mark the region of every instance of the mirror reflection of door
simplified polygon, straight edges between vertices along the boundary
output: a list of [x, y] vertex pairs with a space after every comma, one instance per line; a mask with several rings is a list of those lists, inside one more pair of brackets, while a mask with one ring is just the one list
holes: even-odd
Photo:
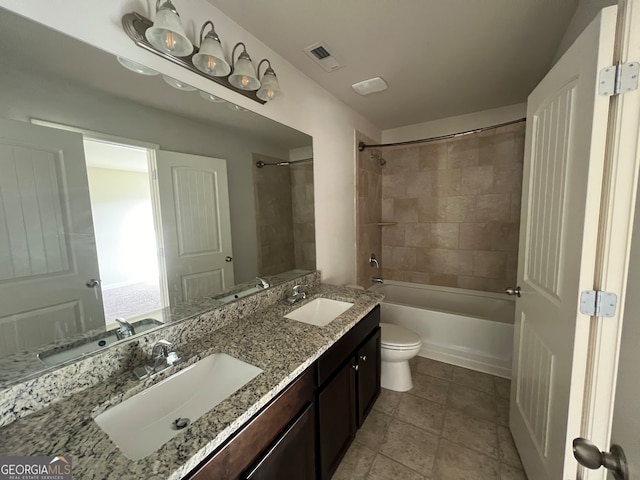
[[48, 344], [104, 325], [100, 286], [98, 282], [88, 283], [91, 279], [100, 279], [88, 191], [82, 138], [79, 134], [60, 131], [19, 122], [0, 120], [0, 278], [0, 350], [4, 355]]
[[160, 274], [160, 247], [154, 219], [154, 209], [158, 208], [152, 194], [153, 178], [151, 174], [149, 151], [145, 148], [85, 138], [84, 144], [86, 159], [88, 180], [96, 239], [97, 253], [101, 276], [104, 311], [107, 324], [115, 324], [115, 318], [124, 318], [131, 322], [142, 318], [155, 317], [162, 320], [161, 310], [168, 304]]

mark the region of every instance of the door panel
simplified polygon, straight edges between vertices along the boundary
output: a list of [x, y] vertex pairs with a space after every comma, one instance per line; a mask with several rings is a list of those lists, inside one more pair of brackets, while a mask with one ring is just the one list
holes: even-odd
[[358, 369], [357, 374], [357, 379], [358, 385], [357, 394], [358, 398], [357, 403], [358, 410], [357, 423], [358, 429], [362, 426], [367, 416], [380, 392], [380, 385], [381, 363], [380, 353], [381, 331], [379, 326], [377, 330], [356, 352]]
[[158, 178], [168, 287], [171, 305], [217, 292], [234, 285], [233, 263], [226, 261], [226, 257], [232, 257], [229, 204], [226, 167], [225, 160], [171, 152], [157, 151]]
[[3, 340], [3, 353], [7, 354], [44, 344], [105, 325], [99, 286], [87, 289], [86, 282], [92, 278], [100, 278], [97, 259], [82, 139], [81, 135], [23, 123], [0, 120], [0, 322], [2, 330], [10, 335]]
[[584, 392], [590, 318], [578, 312], [580, 291], [593, 289], [609, 102], [608, 98], [597, 94], [598, 71], [612, 62], [616, 14], [616, 6], [602, 11], [530, 95], [528, 102], [518, 280], [522, 293], [516, 305], [514, 361], [510, 416], [510, 427], [529, 480], [560, 479], [575, 472], [575, 462], [571, 453], [571, 441], [579, 433]]

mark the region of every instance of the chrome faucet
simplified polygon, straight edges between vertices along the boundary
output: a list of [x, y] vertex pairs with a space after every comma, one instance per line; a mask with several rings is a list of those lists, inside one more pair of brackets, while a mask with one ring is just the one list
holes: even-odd
[[371, 282], [374, 283], [378, 283], [383, 284], [384, 282], [384, 280], [382, 278], [378, 277], [371, 277]]
[[122, 318], [115, 318], [116, 322], [118, 322], [119, 326], [115, 333], [118, 340], [121, 340], [132, 336], [136, 334], [134, 327], [129, 322]]
[[370, 266], [378, 269], [380, 268], [379, 263], [374, 253], [373, 252], [370, 256], [369, 261]]
[[256, 277], [256, 281], [257, 280], [261, 283], [259, 283], [255, 286], [261, 288], [265, 289], [270, 287], [270, 283], [265, 279], [261, 277]]
[[166, 340], [160, 340], [152, 347], [152, 360], [151, 364], [135, 368], [134, 373], [138, 379], [142, 380], [162, 371], [176, 364], [180, 360], [176, 352], [172, 351], [173, 345], [172, 343]]
[[292, 305], [307, 298], [307, 293], [303, 291], [300, 291], [301, 288], [306, 287], [309, 285], [303, 284], [299, 285], [295, 285], [293, 288], [293, 294], [285, 300], [288, 304]]

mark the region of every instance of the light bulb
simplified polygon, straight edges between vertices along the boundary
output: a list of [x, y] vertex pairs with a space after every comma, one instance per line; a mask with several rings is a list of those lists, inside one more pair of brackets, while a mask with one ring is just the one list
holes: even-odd
[[267, 92], [267, 96], [270, 100], [274, 98], [275, 93], [273, 89], [268, 89]]
[[168, 30], [165, 36], [165, 43], [166, 47], [170, 50], [174, 50], [177, 42], [174, 36], [173, 32], [169, 31]]
[[243, 75], [241, 79], [241, 84], [246, 87], [249, 83], [249, 79], [248, 76], [244, 75]]
[[216, 62], [214, 57], [209, 55], [207, 63], [207, 68], [211, 71], [213, 71], [216, 65]]

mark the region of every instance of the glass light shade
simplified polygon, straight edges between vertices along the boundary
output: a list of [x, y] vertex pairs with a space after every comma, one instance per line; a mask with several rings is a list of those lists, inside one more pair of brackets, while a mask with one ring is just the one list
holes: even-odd
[[163, 80], [171, 86], [179, 90], [186, 91], [195, 91], [198, 90], [194, 87], [181, 81], [169, 76], [165, 75], [163, 75]]
[[193, 46], [187, 37], [182, 26], [179, 16], [171, 10], [164, 8], [160, 8], [157, 13], [154, 24], [146, 30], [145, 35], [146, 39], [157, 49], [165, 53], [176, 56], [181, 57], [190, 55], [193, 50]]
[[269, 101], [281, 95], [281, 91], [279, 85], [279, 83], [275, 74], [272, 70], [268, 69], [265, 73], [262, 78], [262, 83], [259, 89], [256, 94], [258, 98], [265, 101]]
[[229, 103], [228, 106], [231, 110], [238, 112], [247, 112], [248, 110], [240, 106], [235, 104]]
[[223, 77], [229, 74], [231, 70], [231, 67], [225, 59], [221, 44], [213, 38], [208, 38], [206, 37], [201, 44], [199, 52], [193, 56], [192, 60], [195, 67], [206, 74], [218, 77]]
[[260, 83], [256, 76], [256, 73], [252, 63], [248, 56], [244, 57], [241, 55], [237, 62], [235, 64], [233, 72], [229, 77], [229, 82], [234, 86], [243, 90], [252, 91], [256, 90], [260, 87]]
[[117, 56], [117, 61], [123, 66], [129, 70], [142, 75], [153, 76], [158, 75], [158, 72], [150, 68], [129, 59], [123, 57]]
[[216, 103], [222, 103], [226, 102], [225, 100], [209, 93], [201, 90], [199, 90], [199, 95], [205, 99], [211, 102]]

